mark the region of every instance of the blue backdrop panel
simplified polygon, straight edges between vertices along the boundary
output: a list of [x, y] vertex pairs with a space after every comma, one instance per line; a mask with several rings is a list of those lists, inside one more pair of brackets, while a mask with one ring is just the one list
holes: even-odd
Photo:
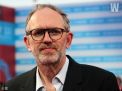
[[[71, 55], [76, 61], [82, 64], [88, 64], [97, 66], [108, 70], [114, 73], [118, 76], [122, 76], [122, 25], [122, 2], [100, 2], [101, 3], [96, 2], [98, 3], [85, 3], [62, 5], [56, 5], [60, 8], [65, 12], [67, 13], [70, 20], [71, 28], [71, 30], [74, 34], [74, 38], [71, 47], [67, 50], [67, 54]], [[31, 69], [36, 65], [35, 62], [34, 58], [31, 53], [28, 52], [23, 42], [23, 37], [25, 33], [25, 21], [28, 14], [31, 11], [32, 7], [22, 7], [24, 8], [20, 8], [16, 9], [16, 57], [16, 61], [17, 65], [16, 68], [17, 74], [19, 74]], [[111, 5], [119, 3], [119, 7], [114, 8], [114, 11]]]

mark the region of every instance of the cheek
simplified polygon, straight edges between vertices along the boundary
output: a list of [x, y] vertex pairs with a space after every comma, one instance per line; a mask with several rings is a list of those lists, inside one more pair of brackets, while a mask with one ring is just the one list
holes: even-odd
[[39, 44], [35, 43], [32, 43], [31, 50], [32, 48], [32, 52], [35, 56], [36, 55], [39, 53]]
[[59, 43], [58, 44], [58, 48], [60, 48], [60, 50], [65, 51], [66, 47], [66, 40], [67, 39], [63, 40]]

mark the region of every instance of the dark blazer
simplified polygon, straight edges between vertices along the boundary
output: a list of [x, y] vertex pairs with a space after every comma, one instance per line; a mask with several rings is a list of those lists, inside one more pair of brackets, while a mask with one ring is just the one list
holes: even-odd
[[[66, 77], [66, 79], [64, 85], [63, 91], [119, 91], [119, 89], [117, 83], [116, 78], [112, 73], [99, 68], [87, 65], [79, 64], [74, 61], [70, 56], [66, 56], [69, 58], [69, 64], [68, 71]], [[23, 74], [17, 77], [16, 77], [8, 82], [7, 81], [6, 85], [8, 88], [8, 90], [6, 91], [35, 91], [36, 83], [35, 85], [36, 81], [36, 68], [35, 68], [30, 71]]]

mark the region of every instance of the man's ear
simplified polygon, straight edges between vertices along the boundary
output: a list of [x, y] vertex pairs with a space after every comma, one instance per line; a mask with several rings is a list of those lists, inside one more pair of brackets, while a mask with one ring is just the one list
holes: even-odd
[[30, 51], [31, 53], [31, 48], [28, 37], [26, 36], [24, 36], [24, 42], [29, 52]]
[[69, 48], [72, 42], [73, 36], [72, 32], [69, 32], [67, 37], [67, 41], [66, 48]]

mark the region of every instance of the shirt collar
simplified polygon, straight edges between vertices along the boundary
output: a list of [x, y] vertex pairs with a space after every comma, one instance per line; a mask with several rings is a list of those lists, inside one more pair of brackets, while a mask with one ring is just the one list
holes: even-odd
[[40, 78], [38, 70], [38, 66], [36, 72], [36, 91], [41, 87], [43, 87], [43, 84]]
[[64, 86], [64, 84], [65, 80], [68, 67], [69, 63], [69, 60], [66, 56], [66, 61], [64, 65], [60, 71], [59, 72], [54, 78], [58, 78], [61, 82]]
[[[66, 60], [64, 65], [57, 75], [53, 78], [56, 79], [54, 78], [58, 78], [63, 85], [64, 85], [65, 80], [67, 71], [68, 70], [69, 60], [66, 56]], [[38, 68], [37, 66], [36, 75], [36, 91], [41, 87], [45, 87], [44, 86], [41, 79], [39, 75]]]

